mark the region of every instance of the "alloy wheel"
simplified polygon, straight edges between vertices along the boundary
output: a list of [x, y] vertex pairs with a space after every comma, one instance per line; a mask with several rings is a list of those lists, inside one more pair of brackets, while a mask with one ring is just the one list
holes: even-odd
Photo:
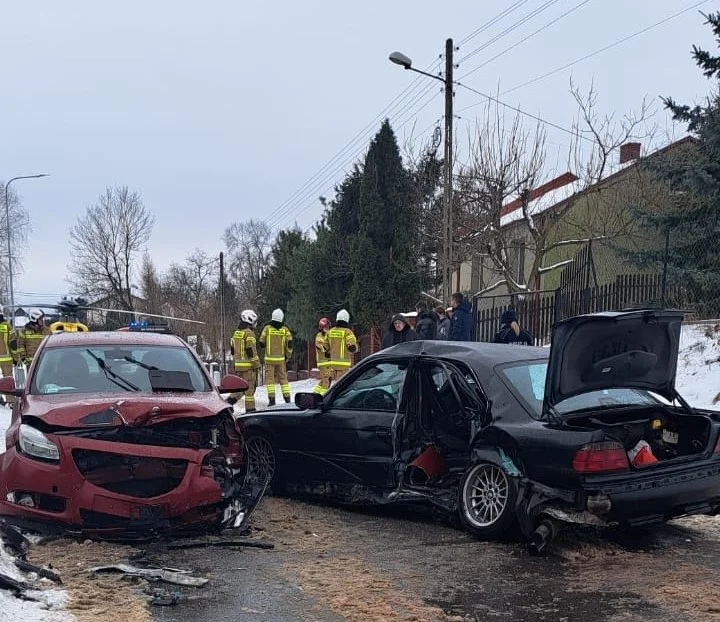
[[488, 463], [476, 465], [466, 478], [463, 487], [463, 511], [470, 524], [478, 528], [485, 528], [493, 526], [503, 515], [508, 503], [509, 495], [509, 484], [507, 476], [501, 468], [493, 464]]

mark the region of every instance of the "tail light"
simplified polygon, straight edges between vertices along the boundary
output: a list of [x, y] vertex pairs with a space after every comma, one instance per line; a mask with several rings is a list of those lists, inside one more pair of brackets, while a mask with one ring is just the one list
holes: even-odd
[[716, 453], [720, 453], [720, 436], [719, 436], [715, 446], [714, 451]]
[[582, 447], [575, 454], [572, 465], [574, 470], [579, 473], [595, 473], [612, 471], [625, 470], [629, 468], [629, 462], [625, 451], [623, 447], [620, 443], [611, 441], [588, 444]]

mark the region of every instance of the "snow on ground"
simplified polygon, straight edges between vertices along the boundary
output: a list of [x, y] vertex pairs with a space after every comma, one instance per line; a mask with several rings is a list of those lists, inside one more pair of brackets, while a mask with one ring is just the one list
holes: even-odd
[[681, 335], [676, 384], [678, 392], [694, 407], [720, 410], [720, 321], [718, 322], [684, 326]]
[[[318, 379], [308, 379], [289, 383], [291, 391], [291, 403], [294, 403], [294, 397], [296, 393], [305, 392], [312, 392], [313, 388], [317, 385]], [[267, 387], [264, 386], [256, 388], [255, 394], [256, 408], [261, 409], [267, 408], [268, 404], [268, 396]], [[235, 413], [241, 413], [245, 411], [242, 398], [235, 406]], [[285, 404], [279, 390], [279, 385], [276, 391], [276, 405]]]
[[[47, 622], [71, 622], [75, 618], [64, 610], [67, 602], [67, 594], [64, 590], [46, 589], [47, 590], [29, 591], [28, 596], [38, 600], [29, 601], [16, 598], [7, 591], [0, 591], [0, 621]], [[17, 569], [11, 555], [0, 542], [0, 573], [19, 581], [26, 581], [28, 577], [23, 576]], [[41, 579], [39, 583], [46, 583], [52, 585], [48, 579]]]

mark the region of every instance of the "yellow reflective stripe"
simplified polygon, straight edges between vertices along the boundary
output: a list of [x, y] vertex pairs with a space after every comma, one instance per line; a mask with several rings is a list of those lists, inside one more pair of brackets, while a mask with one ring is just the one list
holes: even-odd
[[351, 366], [351, 362], [347, 361], [337, 361], [330, 364], [334, 367], [349, 367]]

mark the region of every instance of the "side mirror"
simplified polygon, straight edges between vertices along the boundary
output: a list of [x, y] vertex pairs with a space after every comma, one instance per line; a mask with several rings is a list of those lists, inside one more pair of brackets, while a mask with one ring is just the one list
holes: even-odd
[[218, 389], [220, 393], [233, 393], [246, 391], [249, 387], [248, 383], [243, 378], [230, 374], [224, 376], [221, 380]]
[[22, 389], [16, 388], [15, 382], [14, 378], [10, 377], [4, 377], [0, 379], [0, 394], [6, 394], [11, 395], [18, 396], [22, 395]]
[[321, 408], [323, 402], [323, 398], [321, 395], [314, 393], [297, 393], [295, 396], [295, 405], [302, 410], [312, 410]]

